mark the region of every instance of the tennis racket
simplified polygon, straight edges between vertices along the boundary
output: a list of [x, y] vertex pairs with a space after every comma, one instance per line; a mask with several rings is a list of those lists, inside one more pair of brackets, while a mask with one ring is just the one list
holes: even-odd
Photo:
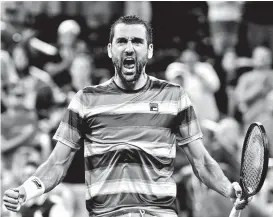
[[[268, 167], [269, 155], [268, 145], [268, 141], [264, 127], [261, 123], [255, 122], [250, 125], [246, 134], [244, 141], [241, 160], [240, 179], [240, 185], [242, 189], [242, 199], [246, 200], [250, 197], [253, 196], [259, 192], [263, 184], [266, 177]], [[240, 217], [241, 210], [237, 210], [235, 205], [230, 213], [229, 217]]]

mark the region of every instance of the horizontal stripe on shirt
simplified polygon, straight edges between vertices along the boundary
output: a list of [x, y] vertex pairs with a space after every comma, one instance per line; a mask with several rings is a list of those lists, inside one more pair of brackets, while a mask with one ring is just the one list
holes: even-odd
[[91, 129], [97, 128], [112, 127], [132, 127], [130, 126], [152, 127], [156, 128], [160, 127], [171, 128], [173, 122], [176, 117], [176, 116], [169, 114], [162, 114], [154, 112], [155, 113], [138, 113], [116, 114], [99, 114], [86, 119], [86, 123], [89, 127]]
[[[85, 106], [84, 111], [85, 117], [88, 117], [103, 113], [110, 114], [117, 114], [138, 113], [149, 113], [156, 114], [154, 113], [163, 114], [168, 114], [177, 115], [178, 111], [178, 103], [176, 102], [166, 102], [154, 101], [150, 102], [150, 101], [146, 102], [140, 101], [142, 102], [133, 102], [135, 103], [130, 102], [126, 102], [119, 104], [110, 104], [102, 106], [96, 106], [88, 108], [86, 107]], [[150, 107], [150, 103], [154, 103], [157, 104], [157, 111], [153, 111]]]
[[105, 154], [111, 151], [117, 151], [125, 149], [129, 149], [140, 150], [144, 151], [149, 154], [152, 155], [159, 157], [174, 158], [175, 158], [175, 143], [171, 144], [165, 143], [152, 142], [144, 141], [128, 141], [130, 142], [116, 143], [112, 144], [106, 143], [87, 143], [85, 146], [85, 157], [92, 156], [92, 155]]
[[107, 181], [108, 180], [129, 179], [135, 180], [140, 179], [140, 180], [157, 182], [163, 182], [167, 183], [171, 180], [171, 176], [174, 172], [170, 170], [157, 170], [157, 169], [153, 167], [149, 167], [145, 165], [136, 164], [130, 163], [120, 163], [113, 166], [106, 167], [102, 167], [89, 171], [85, 171], [85, 178], [88, 182], [89, 184], [91, 179], [93, 183], [102, 181], [103, 180]]
[[[134, 193], [150, 195], [157, 195], [157, 198], [174, 197], [176, 197], [176, 184], [173, 180], [173, 183], [169, 182], [168, 183], [164, 182], [150, 182], [142, 180], [138, 180], [123, 179], [119, 180], [116, 180], [97, 182], [87, 186], [89, 193], [85, 195], [87, 196], [86, 200], [88, 200], [96, 196], [101, 195], [107, 195], [123, 193]], [[91, 196], [91, 198], [88, 197]]]
[[85, 163], [86, 167], [85, 170], [87, 171], [95, 169], [102, 167], [106, 167], [116, 165], [120, 163], [127, 163], [134, 164], [145, 165], [148, 167], [153, 168], [158, 171], [172, 171], [174, 160], [173, 158], [159, 158], [155, 156], [149, 154], [143, 151], [139, 150], [126, 150], [122, 149], [124, 150], [114, 151], [110, 151], [104, 154], [96, 155], [94, 155], [90, 157], [85, 157]]
[[86, 138], [89, 142], [106, 143], [110, 143], [108, 144], [115, 143], [126, 143], [129, 141], [135, 142], [136, 141], [148, 141], [157, 143], [168, 143], [170, 144], [175, 143], [175, 136], [171, 131], [170, 129], [164, 128], [158, 128], [138, 126], [134, 127], [129, 127], [111, 127], [95, 129], [92, 130], [92, 134], [86, 134]]
[[97, 196], [89, 200], [86, 200], [86, 206], [92, 217], [92, 213], [97, 215], [94, 215], [94, 217], [100, 216], [103, 217], [112, 217], [120, 213], [121, 210], [126, 213], [126, 211], [129, 213], [141, 210], [145, 210], [146, 212], [151, 214], [157, 217], [177, 217], [176, 211], [175, 197], [166, 197], [163, 203], [161, 202], [157, 202], [156, 196], [130, 193], [122, 193], [120, 194], [111, 194], [111, 198], [106, 195]]
[[84, 93], [83, 97], [85, 102], [84, 105], [89, 105], [90, 107], [93, 105], [102, 106], [110, 104], [114, 105], [123, 104], [124, 102], [128, 102], [141, 101], [143, 100], [147, 102], [160, 101], [164, 100], [165, 101], [171, 101], [175, 99], [176, 102], [179, 101], [179, 97], [178, 90], [176, 93], [175, 88], [171, 87], [159, 91], [157, 90], [151, 90], [135, 94], [119, 93], [118, 98], [116, 93], [112, 92], [110, 93], [106, 92], [98, 94], [88, 93]]

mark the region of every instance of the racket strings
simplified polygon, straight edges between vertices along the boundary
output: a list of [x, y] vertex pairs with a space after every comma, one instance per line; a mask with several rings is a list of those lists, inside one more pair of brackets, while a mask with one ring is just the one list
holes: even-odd
[[262, 176], [262, 171], [264, 160], [264, 152], [263, 139], [260, 132], [259, 128], [255, 127], [251, 133], [251, 134], [247, 141], [247, 146], [245, 150], [243, 158], [244, 158], [242, 168], [243, 166], [242, 171], [243, 181], [247, 191], [249, 195], [255, 191], [256, 191]]

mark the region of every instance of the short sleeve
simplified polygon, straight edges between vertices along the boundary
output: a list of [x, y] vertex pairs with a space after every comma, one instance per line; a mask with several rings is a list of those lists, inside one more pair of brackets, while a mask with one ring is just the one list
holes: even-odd
[[71, 101], [59, 126], [54, 136], [53, 135], [53, 139], [59, 141], [68, 146], [75, 149], [79, 149], [83, 144], [84, 133], [83, 129], [84, 107], [83, 96], [82, 98], [83, 93], [81, 89], [79, 92], [77, 92]]
[[197, 117], [190, 99], [187, 94], [183, 89], [184, 88], [180, 88], [179, 100], [178, 105], [178, 113], [176, 118], [176, 122], [175, 131], [177, 143], [179, 145], [184, 145], [189, 143], [200, 138], [202, 138], [203, 134], [202, 134], [201, 130]]

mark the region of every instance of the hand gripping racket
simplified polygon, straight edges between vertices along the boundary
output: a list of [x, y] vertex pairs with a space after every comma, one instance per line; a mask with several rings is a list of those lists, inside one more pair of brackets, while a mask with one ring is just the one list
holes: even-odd
[[[252, 123], [249, 127], [245, 137], [243, 146], [241, 162], [240, 177], [240, 185], [242, 189], [242, 199], [247, 199], [252, 196], [253, 196], [259, 192], [264, 182], [267, 173], [269, 157], [268, 142], [265, 130], [261, 123], [255, 122], [257, 123]], [[235, 205], [228, 217], [239, 217], [241, 213], [241, 210], [237, 210]]]

